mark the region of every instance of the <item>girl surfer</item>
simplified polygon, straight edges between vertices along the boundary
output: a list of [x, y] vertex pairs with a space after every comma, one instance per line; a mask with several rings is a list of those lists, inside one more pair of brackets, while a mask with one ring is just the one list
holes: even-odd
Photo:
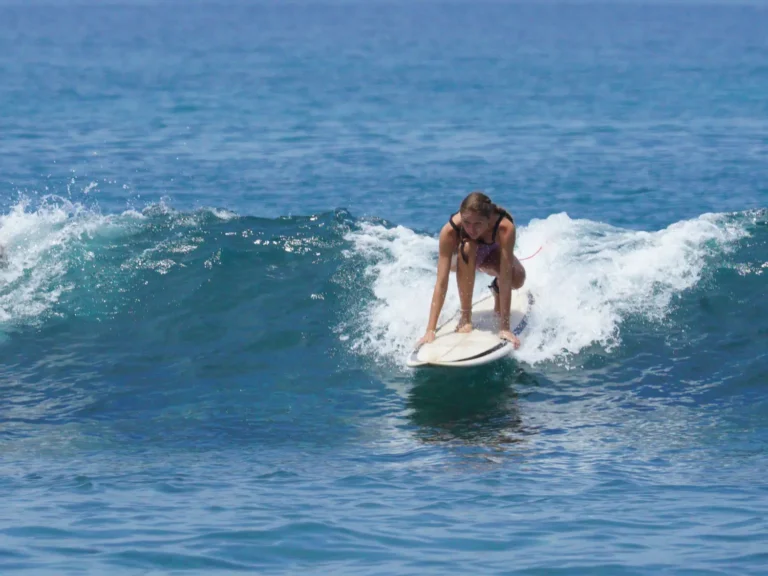
[[516, 349], [520, 346], [519, 340], [510, 330], [511, 291], [522, 288], [527, 274], [522, 264], [513, 253], [516, 239], [515, 221], [507, 211], [493, 203], [489, 197], [481, 192], [472, 192], [462, 201], [459, 211], [451, 216], [440, 232], [439, 239], [439, 254], [436, 283], [433, 293], [428, 324], [425, 335], [418, 341], [417, 346], [434, 341], [437, 323], [447, 292], [450, 271], [455, 270], [461, 305], [461, 316], [457, 328], [457, 332], [470, 332], [472, 328], [472, 300], [476, 269], [495, 277], [490, 287], [493, 291], [495, 301], [494, 310], [499, 316], [499, 337], [510, 341]]

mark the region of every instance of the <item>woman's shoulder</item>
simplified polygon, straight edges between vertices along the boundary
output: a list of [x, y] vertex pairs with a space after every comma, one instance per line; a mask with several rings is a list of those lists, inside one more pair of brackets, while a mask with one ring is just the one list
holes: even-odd
[[455, 212], [450, 215], [441, 229], [441, 233], [445, 231], [450, 231], [458, 234], [460, 230], [461, 226], [461, 216], [460, 212]]
[[460, 224], [454, 221], [455, 227], [449, 220], [440, 228], [440, 236], [450, 236], [458, 238], [459, 232], [458, 232]]
[[505, 210], [502, 214], [502, 218], [499, 224], [498, 232], [500, 239], [504, 240], [510, 237], [514, 237], [514, 234], [516, 230], [516, 227], [514, 219], [510, 213]]

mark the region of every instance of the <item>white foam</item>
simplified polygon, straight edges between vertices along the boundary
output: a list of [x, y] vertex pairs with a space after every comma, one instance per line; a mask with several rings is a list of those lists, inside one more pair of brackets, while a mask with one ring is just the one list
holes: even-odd
[[233, 219], [238, 218], [238, 214], [229, 210], [225, 209], [217, 208], [209, 208], [210, 212], [217, 218], [224, 221], [229, 221]]
[[[562, 212], [519, 228], [516, 254], [521, 258], [534, 253], [542, 246], [540, 254], [524, 262], [527, 272], [527, 286], [537, 298], [516, 357], [529, 363], [553, 360], [567, 364], [571, 357], [587, 347], [598, 345], [609, 351], [621, 343], [621, 325], [628, 317], [637, 316], [657, 323], [667, 315], [674, 295], [694, 286], [700, 278], [708, 255], [726, 250], [737, 240], [747, 234], [743, 226], [728, 223], [723, 215], [704, 215], [696, 219], [679, 222], [657, 232], [631, 231], [588, 220], [574, 220]], [[388, 229], [382, 225], [364, 224], [346, 236], [353, 244], [353, 251], [367, 262], [366, 279], [371, 285], [376, 299], [358, 312], [356, 337], [352, 347], [358, 351], [402, 363], [425, 329], [435, 280], [437, 253], [437, 238], [417, 234], [403, 227]], [[458, 294], [453, 273], [442, 317], [446, 318], [458, 308]], [[488, 277], [479, 273], [475, 286], [476, 296], [487, 293]]]
[[[6, 214], [0, 215], [0, 244], [5, 249], [6, 265], [0, 268], [0, 322], [6, 324], [33, 323], [39, 319], [58, 302], [62, 294], [74, 288], [66, 279], [66, 272], [81, 259], [85, 260], [94, 257], [83, 243], [95, 233], [109, 231], [116, 218], [105, 217], [83, 206], [59, 197], [48, 196], [42, 199], [40, 204], [35, 210], [29, 210], [29, 201], [24, 197]], [[135, 212], [126, 215], [126, 220], [134, 220]]]

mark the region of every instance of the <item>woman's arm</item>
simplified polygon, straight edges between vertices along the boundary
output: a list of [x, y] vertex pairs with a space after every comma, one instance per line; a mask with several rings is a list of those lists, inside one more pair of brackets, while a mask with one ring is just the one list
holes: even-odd
[[457, 240], [456, 234], [450, 226], [446, 224], [441, 231], [439, 239], [439, 253], [437, 271], [437, 278], [433, 292], [426, 334], [419, 341], [419, 345], [433, 341], [438, 320], [443, 307], [448, 287], [450, 272], [452, 255], [456, 248]]
[[456, 246], [455, 232], [451, 228], [446, 225], [441, 232], [439, 242], [439, 254], [437, 270], [437, 278], [433, 294], [427, 331], [435, 330], [444, 303], [449, 281], [451, 262], [452, 255]]

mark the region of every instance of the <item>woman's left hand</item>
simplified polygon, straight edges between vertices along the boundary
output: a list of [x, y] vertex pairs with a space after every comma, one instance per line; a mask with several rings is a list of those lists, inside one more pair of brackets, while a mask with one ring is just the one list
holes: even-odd
[[502, 340], [506, 340], [512, 343], [514, 349], [518, 349], [520, 346], [520, 341], [511, 331], [507, 330], [502, 330], [499, 332], [499, 336]]

